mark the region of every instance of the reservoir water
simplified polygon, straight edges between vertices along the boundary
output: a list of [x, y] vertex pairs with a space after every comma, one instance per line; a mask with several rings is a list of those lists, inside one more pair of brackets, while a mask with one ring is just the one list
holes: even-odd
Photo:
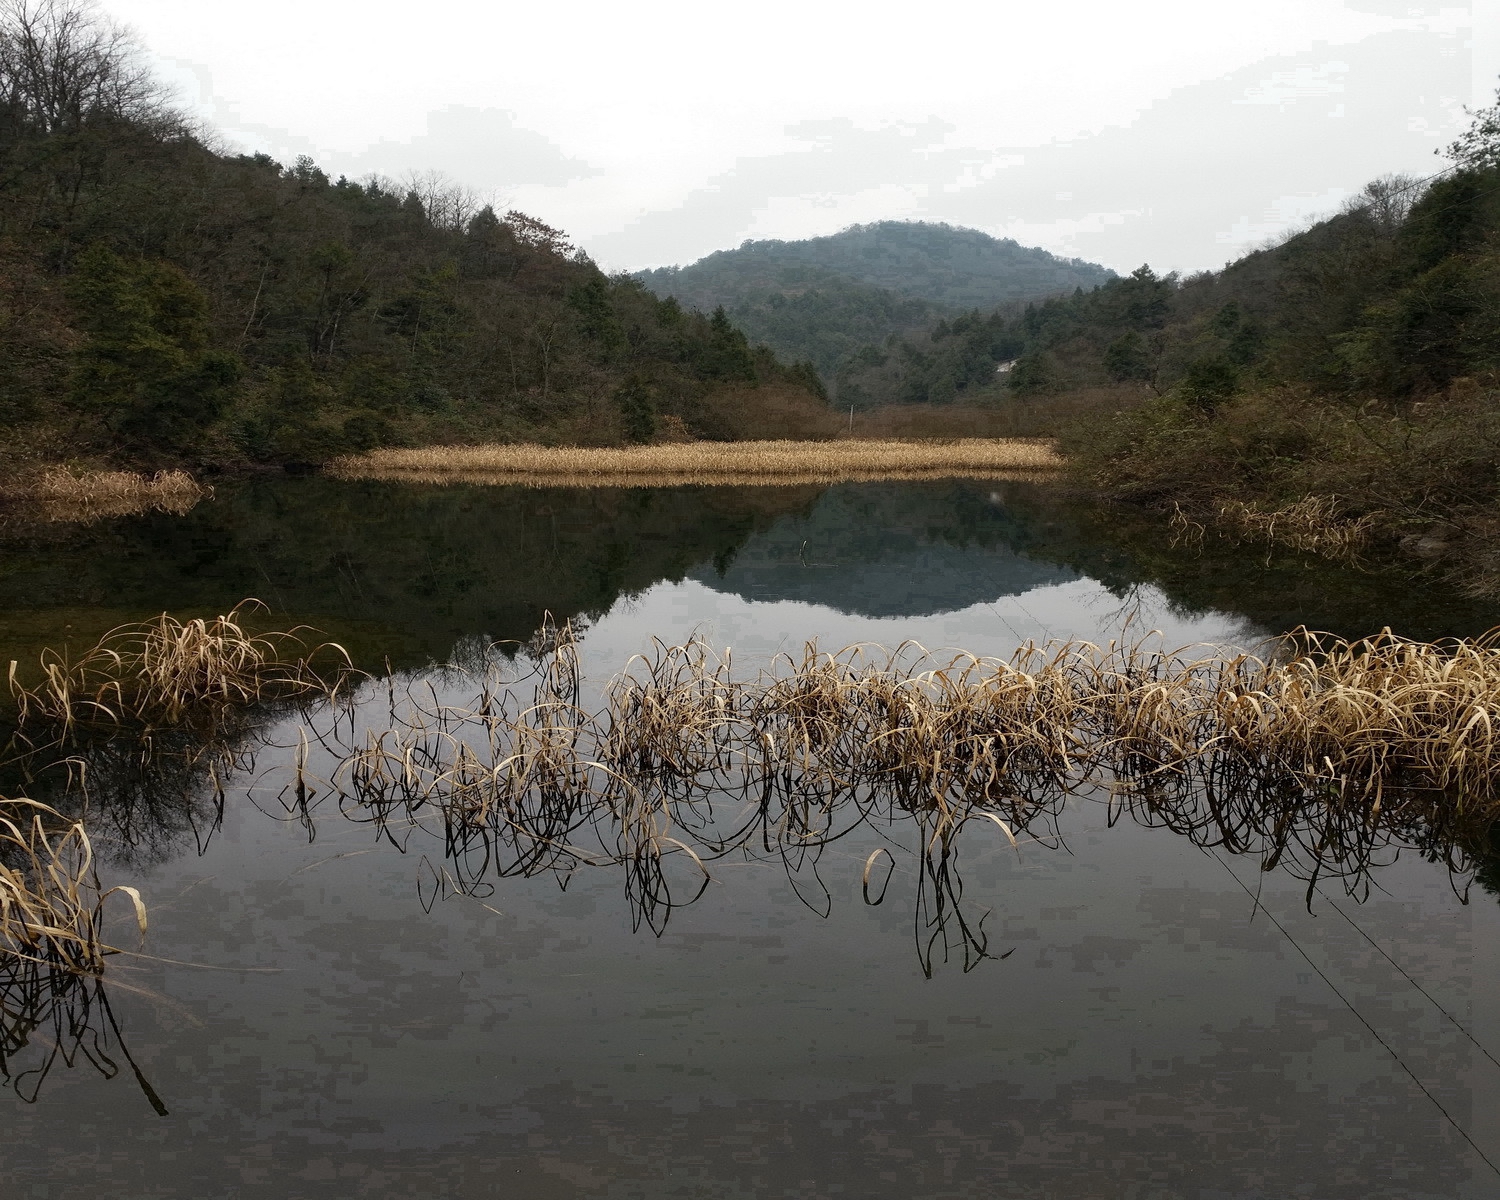
[[[99, 785], [91, 816], [107, 882], [139, 886], [152, 918], [140, 955], [111, 960], [107, 1012], [70, 1010], [7, 1046], [0, 1154], [9, 1197], [784, 1197], [1426, 1200], [1500, 1195], [1500, 880], [1492, 859], [1457, 874], [1416, 847], [1388, 844], [1355, 878], [1320, 881], [1115, 813], [1097, 796], [1072, 796], [1009, 842], [994, 826], [967, 827], [943, 899], [924, 870], [922, 833], [912, 822], [864, 820], [805, 861], [749, 840], [713, 862], [701, 896], [652, 917], [616, 866], [484, 876], [462, 891], [443, 885], [455, 850], [430, 822], [373, 822], [350, 805], [291, 803], [288, 771], [329, 719], [282, 708], [247, 722], [227, 775], [153, 776], [136, 792]], [[1249, 648], [1299, 625], [1357, 636], [1389, 625], [1412, 637], [1477, 634], [1500, 622], [1500, 612], [1389, 568], [1339, 566], [1262, 546], [1184, 545], [1033, 484], [967, 481], [804, 488], [570, 490], [418, 487], [268, 477], [236, 484], [185, 516], [141, 515], [78, 528], [30, 525], [0, 534], [0, 660], [33, 660], [42, 646], [85, 645], [116, 623], [157, 613], [214, 614], [254, 595], [277, 627], [304, 623], [346, 646], [359, 666], [438, 697], [462, 688], [443, 664], [482, 662], [496, 641], [532, 642], [548, 620], [575, 622], [586, 697], [641, 653], [697, 635], [748, 669], [804, 645], [903, 644], [1005, 657], [1025, 641], [1154, 637], [1165, 646]], [[387, 691], [368, 685], [358, 720], [379, 724]], [[91, 765], [103, 781], [122, 756], [105, 745]]]

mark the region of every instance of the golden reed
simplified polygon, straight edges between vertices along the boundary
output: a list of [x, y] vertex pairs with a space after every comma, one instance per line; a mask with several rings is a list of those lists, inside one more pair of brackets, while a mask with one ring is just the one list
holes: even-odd
[[682, 484], [765, 484], [832, 483], [857, 480], [992, 477], [1056, 471], [1063, 462], [1047, 440], [966, 438], [942, 441], [787, 441], [693, 442], [605, 448], [516, 445], [441, 446], [416, 449], [384, 449], [334, 460], [327, 469], [337, 477], [431, 482], [518, 483], [542, 486], [668, 486]]
[[152, 475], [123, 471], [78, 471], [53, 466], [21, 480], [4, 494], [8, 499], [29, 501], [34, 506], [29, 510], [46, 521], [87, 523], [94, 520], [155, 510], [183, 515], [214, 492], [182, 470], [159, 471]]

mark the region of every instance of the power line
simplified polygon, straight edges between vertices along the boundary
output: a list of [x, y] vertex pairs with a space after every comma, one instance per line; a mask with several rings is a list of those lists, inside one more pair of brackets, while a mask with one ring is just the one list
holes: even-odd
[[1319, 893], [1328, 904], [1337, 912], [1418, 991], [1440, 1012], [1496, 1067], [1500, 1067], [1500, 1061], [1473, 1036], [1469, 1029], [1464, 1026], [1362, 928], [1329, 897], [1319, 889]]
[[[1279, 921], [1269, 909], [1261, 906], [1267, 917], [1286, 940], [1304, 959], [1318, 976], [1390, 1055], [1452, 1127], [1471, 1147], [1478, 1156], [1499, 1177], [1500, 1169], [1479, 1146], [1418, 1077], [1395, 1050], [1379, 1033]], [[1216, 851], [1205, 849], [1217, 861], [1254, 902], [1257, 898]]]

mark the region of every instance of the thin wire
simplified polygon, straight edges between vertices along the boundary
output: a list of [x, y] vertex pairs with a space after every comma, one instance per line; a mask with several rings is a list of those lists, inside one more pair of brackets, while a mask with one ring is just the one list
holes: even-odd
[[[1478, 1156], [1499, 1177], [1500, 1167], [1495, 1164], [1417, 1076], [1401, 1057], [1360, 1012], [1285, 928], [1268, 908], [1261, 906], [1261, 910], [1287, 941], [1304, 959], [1319, 977], [1389, 1054], [1454, 1129], [1471, 1147]], [[1216, 851], [1204, 850], [1219, 862], [1246, 894], [1255, 900], [1254, 894]]]
[[1329, 897], [1320, 891], [1324, 900], [1337, 912], [1415, 988], [1465, 1036], [1495, 1067], [1500, 1067], [1500, 1062], [1466, 1028], [1362, 928]]

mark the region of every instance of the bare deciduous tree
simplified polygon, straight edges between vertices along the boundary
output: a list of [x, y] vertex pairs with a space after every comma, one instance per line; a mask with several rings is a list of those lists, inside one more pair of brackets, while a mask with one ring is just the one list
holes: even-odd
[[1393, 236], [1403, 223], [1414, 205], [1423, 195], [1425, 181], [1409, 174], [1393, 173], [1378, 178], [1368, 183], [1359, 194], [1351, 199], [1346, 206], [1349, 212], [1361, 211], [1367, 214], [1373, 224], [1385, 237]]
[[0, 109], [15, 135], [49, 136], [75, 131], [96, 116], [115, 116], [151, 123], [172, 116], [160, 88], [140, 59], [138, 46], [131, 32], [102, 15], [90, 0], [0, 0]]
[[415, 195], [430, 223], [439, 228], [461, 231], [467, 227], [470, 221], [484, 206], [484, 199], [473, 190], [452, 180], [440, 170], [410, 171], [403, 176], [402, 184], [409, 195]]

